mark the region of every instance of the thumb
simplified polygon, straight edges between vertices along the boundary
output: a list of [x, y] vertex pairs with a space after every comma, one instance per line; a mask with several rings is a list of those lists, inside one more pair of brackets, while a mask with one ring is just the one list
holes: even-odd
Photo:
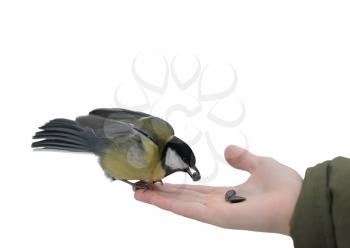
[[229, 145], [225, 150], [224, 155], [225, 153], [225, 158], [228, 163], [235, 168], [247, 171], [251, 173], [256, 169], [257, 161], [257, 156], [251, 153], [247, 150], [238, 146], [233, 145]]

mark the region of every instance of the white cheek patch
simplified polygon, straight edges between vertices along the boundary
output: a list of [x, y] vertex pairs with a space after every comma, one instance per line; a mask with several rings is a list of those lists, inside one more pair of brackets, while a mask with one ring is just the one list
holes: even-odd
[[189, 166], [185, 163], [183, 161], [181, 158], [173, 149], [169, 148], [168, 148], [166, 153], [165, 164], [172, 169], [176, 170], [177, 169], [184, 169], [188, 167]]

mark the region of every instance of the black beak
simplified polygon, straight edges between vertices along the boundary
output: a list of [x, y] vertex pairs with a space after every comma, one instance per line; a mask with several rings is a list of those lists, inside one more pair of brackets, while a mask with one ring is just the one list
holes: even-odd
[[198, 181], [202, 178], [201, 177], [199, 170], [195, 167], [194, 168], [188, 167], [186, 170], [186, 171], [191, 177], [193, 181]]

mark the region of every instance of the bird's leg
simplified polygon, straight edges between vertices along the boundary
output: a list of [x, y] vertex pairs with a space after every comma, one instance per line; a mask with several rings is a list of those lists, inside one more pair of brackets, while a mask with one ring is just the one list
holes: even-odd
[[134, 183], [133, 183], [129, 181], [124, 179], [120, 179], [120, 181], [122, 181], [132, 186], [133, 187], [134, 187]]
[[152, 191], [153, 187], [153, 183], [151, 182], [144, 181], [142, 180], [138, 181], [135, 183], [129, 181], [124, 179], [122, 179], [120, 180], [126, 183], [127, 183], [132, 186], [134, 192], [135, 191], [140, 189], [144, 189], [146, 191], [147, 189], [151, 189]]

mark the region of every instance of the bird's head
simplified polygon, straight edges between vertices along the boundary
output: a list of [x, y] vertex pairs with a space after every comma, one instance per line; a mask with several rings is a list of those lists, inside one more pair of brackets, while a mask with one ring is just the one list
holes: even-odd
[[191, 177], [193, 181], [197, 181], [201, 179], [200, 173], [196, 166], [195, 167], [196, 160], [195, 156], [190, 146], [174, 135], [171, 140], [166, 144], [163, 154], [163, 166], [166, 172], [166, 176], [173, 173], [178, 171], [182, 171], [188, 173]]

